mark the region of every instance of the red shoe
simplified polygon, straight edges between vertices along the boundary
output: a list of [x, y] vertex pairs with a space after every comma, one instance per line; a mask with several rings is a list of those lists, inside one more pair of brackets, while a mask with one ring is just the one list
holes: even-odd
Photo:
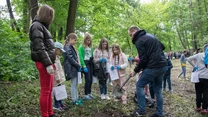
[[195, 110], [199, 112], [200, 110], [201, 112], [201, 108], [199, 107], [195, 109]]
[[201, 109], [201, 114], [208, 114], [208, 113], [207, 109], [203, 109], [202, 111]]

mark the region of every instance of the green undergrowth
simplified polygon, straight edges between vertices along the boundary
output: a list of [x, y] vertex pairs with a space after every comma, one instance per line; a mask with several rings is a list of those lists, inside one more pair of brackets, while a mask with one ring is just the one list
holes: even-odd
[[[0, 94], [0, 117], [40, 117], [39, 104], [39, 80], [33, 80], [35, 81], [12, 82], [1, 82]], [[69, 106], [69, 110], [62, 112], [55, 111], [56, 115], [59, 117], [103, 117], [128, 117], [130, 112], [136, 108], [136, 104], [133, 102], [132, 98], [134, 94], [133, 92], [128, 92], [128, 104], [124, 105], [119, 102], [115, 102], [113, 99], [109, 100], [101, 100], [100, 98], [99, 89], [97, 84], [93, 84], [93, 94], [95, 97], [95, 99], [91, 101], [84, 101], [83, 106], [77, 106], [71, 104], [70, 99], [65, 99], [64, 102]], [[191, 97], [187, 98], [187, 97], [181, 94], [174, 93], [168, 93], [164, 92], [164, 109], [165, 117], [206, 117], [194, 111], [195, 107], [195, 98]], [[147, 117], [155, 112], [155, 108], [147, 108]], [[79, 94], [82, 98], [83, 92], [84, 87], [83, 84], [79, 86]], [[67, 81], [63, 83], [66, 85], [67, 92], [70, 93], [70, 82]], [[109, 91], [112, 91], [112, 86], [109, 85]]]

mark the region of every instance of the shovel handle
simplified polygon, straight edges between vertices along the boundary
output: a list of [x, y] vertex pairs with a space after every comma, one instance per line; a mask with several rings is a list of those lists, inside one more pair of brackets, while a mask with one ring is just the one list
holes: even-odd
[[121, 91], [123, 87], [124, 85], [125, 87], [125, 85], [129, 80], [131, 77], [131, 75], [129, 75], [128, 79], [125, 81], [120, 89]]

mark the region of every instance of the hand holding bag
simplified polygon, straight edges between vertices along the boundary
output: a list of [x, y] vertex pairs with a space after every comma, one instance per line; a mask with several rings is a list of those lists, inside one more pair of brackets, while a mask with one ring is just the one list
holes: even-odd
[[191, 78], [191, 82], [194, 83], [198, 83], [199, 81], [199, 75], [197, 71], [193, 72], [192, 71]]
[[53, 88], [54, 94], [56, 98], [56, 100], [60, 100], [65, 99], [67, 98], [67, 94], [66, 90], [65, 85], [61, 85]]

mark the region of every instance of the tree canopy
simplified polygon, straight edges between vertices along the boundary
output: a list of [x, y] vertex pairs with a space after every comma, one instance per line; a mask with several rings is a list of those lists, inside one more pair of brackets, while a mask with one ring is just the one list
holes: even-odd
[[[4, 6], [2, 11], [0, 13], [1, 24], [2, 26], [0, 35], [2, 44], [8, 44], [8, 41], [12, 43], [20, 42], [22, 46], [29, 41], [28, 36], [28, 30], [35, 13], [40, 5], [47, 4], [54, 8], [55, 12], [55, 18], [49, 29], [53, 36], [54, 41], [64, 42], [65, 36], [70, 32], [74, 32], [80, 37], [77, 46], [81, 43], [84, 33], [89, 31], [93, 36], [93, 47], [95, 48], [98, 46], [100, 39], [104, 37], [108, 39], [110, 44], [117, 43], [119, 44], [124, 52], [131, 56], [136, 56], [137, 52], [131, 41], [127, 31], [130, 26], [135, 25], [158, 37], [158, 38], [166, 47], [165, 51], [181, 51], [185, 49], [192, 51], [203, 46], [208, 40], [208, 34], [207, 36], [208, 26], [207, 22], [208, 18], [208, 7], [207, 9], [208, 2], [205, 0], [153, 0], [149, 3], [143, 3], [138, 0], [78, 0], [75, 7], [71, 4], [77, 0], [12, 0], [10, 5], [11, 7]], [[14, 17], [9, 19], [4, 17], [2, 13], [14, 13], [18, 15], [18, 19]], [[11, 51], [11, 47], [6, 50], [1, 49], [1, 52], [5, 52], [5, 57]], [[0, 65], [5, 67], [4, 58], [0, 58]], [[75, 17], [67, 18], [73, 13], [75, 13]], [[24, 54], [29, 54], [29, 47]], [[1, 72], [0, 76], [4, 76], [7, 74]], [[10, 0], [6, 1], [10, 3]], [[69, 25], [66, 25], [68, 21]], [[7, 33], [9, 29], [9, 33]], [[20, 55], [21, 49], [19, 53]]]

